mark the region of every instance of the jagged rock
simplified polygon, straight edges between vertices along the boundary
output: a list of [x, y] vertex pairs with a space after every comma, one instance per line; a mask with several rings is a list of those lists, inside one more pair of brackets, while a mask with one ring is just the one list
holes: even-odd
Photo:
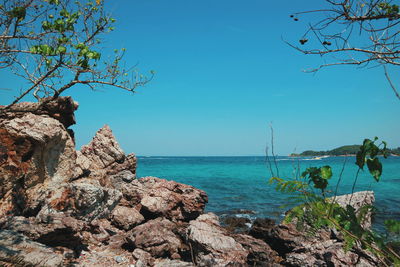
[[90, 221], [97, 218], [107, 217], [119, 202], [122, 196], [121, 192], [114, 189], [102, 187], [99, 185], [87, 183], [81, 181], [72, 183], [59, 185], [59, 187], [51, 191], [51, 194], [46, 196], [45, 203], [40, 210], [37, 216], [45, 221], [48, 216], [55, 213], [63, 213], [73, 217], [75, 217], [85, 221]]
[[135, 259], [137, 260], [136, 265], [143, 266], [153, 266], [154, 264], [155, 259], [153, 258], [151, 254], [146, 251], [142, 250], [143, 249], [136, 248], [133, 252], [132, 254]]
[[113, 222], [116, 226], [125, 230], [130, 230], [130, 229], [144, 221], [144, 217], [134, 208], [130, 208], [122, 206], [118, 206], [113, 210], [112, 215], [112, 220]]
[[55, 119], [62, 123], [66, 128], [76, 123], [74, 113], [78, 108], [78, 103], [74, 101], [71, 97], [67, 96], [68, 97], [59, 97], [55, 99], [47, 98], [42, 99], [42, 101], [37, 103], [29, 102], [24, 102], [18, 103], [14, 105], [7, 110], [0, 110], [0, 119], [7, 119], [9, 120], [14, 118], [21, 117], [28, 113], [39, 115], [46, 115]]
[[103, 185], [111, 184], [106, 179], [107, 176], [113, 175], [121, 172], [127, 170], [134, 174], [136, 171], [136, 158], [134, 154], [131, 154], [126, 156], [120, 147], [108, 125], [106, 125], [99, 130], [98, 130], [92, 141], [87, 145], [83, 146], [78, 154], [78, 159], [77, 161], [81, 169], [89, 171], [91, 177], [95, 177], [100, 180]]
[[83, 267], [95, 267], [93, 266], [100, 267], [119, 267], [134, 266], [134, 260], [131, 253], [125, 252], [121, 250], [111, 250], [106, 247], [101, 247], [96, 249], [89, 252], [83, 252], [82, 254], [72, 266]]
[[0, 208], [1, 216], [12, 213], [20, 214], [26, 212], [24, 209], [27, 201], [29, 201], [29, 196], [26, 195], [26, 191], [36, 186], [42, 187], [44, 183], [52, 182], [57, 183], [67, 182], [73, 178], [80, 175], [79, 169], [76, 168], [76, 155], [74, 142], [62, 124], [53, 118], [27, 113], [21, 117], [0, 121], [0, 197]]
[[181, 184], [173, 181], [169, 181], [153, 177], [146, 177], [134, 181], [122, 191], [126, 198], [130, 199], [132, 205], [136, 205], [140, 204], [142, 206], [141, 213], [146, 217], [153, 218], [159, 216], [163, 216], [172, 220], [183, 220], [188, 221], [197, 218], [203, 211], [208, 200], [208, 198], [205, 192], [188, 185]]
[[222, 219], [222, 223], [225, 228], [229, 231], [232, 232], [241, 233], [246, 232], [251, 224], [251, 220], [250, 219], [245, 217], [227, 216]]
[[357, 262], [363, 264], [359, 266], [377, 266], [377, 261], [371, 255], [365, 252], [360, 252], [356, 247], [348, 252], [344, 252], [344, 245], [343, 241], [332, 237], [331, 230], [320, 230], [312, 235], [308, 235], [297, 230], [294, 224], [285, 224], [274, 225], [272, 220], [256, 220], [252, 228], [249, 233], [254, 237], [262, 239], [271, 246], [271, 248], [278, 252], [281, 257], [284, 258], [283, 264], [291, 266], [355, 266]]
[[11, 231], [7, 230], [0, 230], [0, 264], [10, 264], [10, 266], [25, 266], [25, 265], [50, 267], [59, 266], [63, 266], [63, 255], [57, 254], [55, 250], [37, 242], [30, 240], [23, 235], [16, 232]]
[[249, 253], [247, 257], [247, 264], [250, 266], [274, 267], [281, 266], [280, 261], [281, 263], [283, 259], [279, 256], [277, 252], [272, 249], [268, 244], [261, 240], [255, 238], [248, 235], [240, 234], [236, 234], [231, 236], [244, 247]]
[[190, 243], [196, 258], [196, 263], [200, 266], [209, 266], [246, 265], [248, 253], [241, 244], [237, 242], [227, 234], [226, 230], [219, 225], [218, 218], [216, 215], [210, 213], [201, 215], [195, 220], [189, 222], [189, 226], [187, 229], [187, 239]]
[[0, 173], [2, 181], [2, 197], [18, 180], [23, 178], [23, 186], [30, 187], [48, 180], [59, 182], [63, 182], [67, 181], [75, 176], [76, 153], [73, 140], [67, 133], [63, 125], [56, 120], [48, 117], [31, 114], [27, 114], [22, 117], [7, 121], [0, 122], [0, 137], [2, 141], [0, 145], [0, 157], [1, 163]]
[[[208, 199], [206, 193], [191, 186], [153, 177], [136, 179], [136, 157], [132, 154], [126, 156], [118, 144], [109, 127], [105, 126], [97, 132], [93, 140], [80, 151], [75, 151], [73, 133], [66, 128], [75, 122], [73, 113], [78, 105], [70, 98], [59, 98], [55, 100], [48, 99], [40, 103], [21, 103], [13, 106], [13, 111], [0, 110], [0, 265], [25, 264], [45, 266], [135, 266], [277, 266], [281, 263], [290, 266], [337, 266], [352, 265], [375, 266], [377, 261], [367, 252], [354, 249], [345, 253], [340, 236], [332, 231], [321, 230], [312, 237], [296, 230], [295, 225], [277, 225], [269, 219], [256, 219], [248, 235], [231, 233], [220, 226], [218, 217], [212, 214], [202, 214]], [[353, 194], [351, 203], [357, 212], [364, 203], [371, 204], [374, 198], [371, 192]], [[227, 219], [232, 225], [243, 226], [249, 221], [245, 219]], [[335, 198], [342, 205], [346, 205], [350, 198], [346, 196]]]
[[148, 252], [154, 257], [170, 257], [179, 251], [182, 246], [182, 242], [178, 236], [173, 232], [177, 228], [177, 224], [166, 219], [162, 218], [156, 218], [158, 219], [151, 220], [132, 229], [131, 233], [130, 238], [136, 247]]

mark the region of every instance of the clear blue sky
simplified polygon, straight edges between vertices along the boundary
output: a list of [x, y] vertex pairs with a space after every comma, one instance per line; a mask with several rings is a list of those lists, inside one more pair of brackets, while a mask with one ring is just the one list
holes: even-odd
[[[278, 154], [283, 155], [308, 149], [323, 150], [346, 144], [360, 143], [364, 138], [378, 136], [387, 141], [390, 147], [400, 146], [399, 134], [400, 101], [395, 98], [384, 77], [381, 69], [357, 69], [353, 67], [339, 67], [323, 69], [316, 74], [305, 74], [302, 70], [322, 63], [322, 58], [302, 55], [285, 44], [282, 39], [297, 41], [304, 32], [306, 21], [293, 22], [288, 16], [293, 12], [318, 8], [322, 1], [273, 1], [257, 0], [249, 1], [227, 0], [147, 0], [137, 1], [127, 0], [105, 1], [117, 20], [115, 32], [105, 38], [104, 48], [127, 48], [127, 63], [133, 65], [139, 62], [139, 67], [143, 72], [155, 69], [157, 73], [155, 79], [144, 88], [139, 88], [135, 96], [113, 88], [98, 92], [92, 92], [85, 87], [76, 87], [67, 92], [81, 104], [76, 114], [78, 122], [74, 128], [78, 147], [90, 141], [95, 132], [105, 124], [109, 124], [125, 152], [133, 152], [139, 155], [263, 155], [269, 132], [268, 125], [272, 121], [275, 133], [275, 148]], [[0, 71], [3, 87], [16, 88], [18, 84]], [[9, 101], [13, 94], [3, 90], [0, 94], [0, 103]]]

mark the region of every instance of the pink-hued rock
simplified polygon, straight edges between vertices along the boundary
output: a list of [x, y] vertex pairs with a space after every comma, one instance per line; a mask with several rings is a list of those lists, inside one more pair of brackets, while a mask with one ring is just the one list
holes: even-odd
[[136, 247], [148, 252], [154, 257], [170, 257], [175, 254], [178, 253], [183, 244], [180, 238], [174, 232], [178, 226], [177, 224], [166, 219], [162, 218], [157, 218], [149, 221], [132, 229], [130, 236], [130, 238]]
[[45, 220], [47, 216], [56, 213], [61, 213], [68, 214], [69, 216], [78, 218], [81, 220], [90, 221], [94, 219], [108, 217], [112, 211], [117, 206], [123, 194], [117, 190], [110, 188], [106, 188], [96, 184], [95, 182], [91, 183], [77, 181], [72, 183], [59, 185], [59, 187], [54, 188], [51, 195], [48, 195], [44, 201], [44, 203], [37, 216]]
[[143, 222], [144, 221], [144, 217], [135, 208], [131, 208], [122, 206], [118, 206], [113, 210], [112, 215], [112, 221], [116, 226], [125, 230], [129, 230], [135, 226]]
[[245, 250], [241, 244], [237, 242], [234, 238], [230, 237], [226, 230], [219, 225], [218, 218], [216, 215], [208, 213], [200, 216], [195, 220], [191, 221], [187, 229], [187, 239], [190, 242], [196, 256], [196, 262], [201, 265], [228, 266], [228, 265], [243, 266], [247, 264], [248, 251]]
[[127, 170], [134, 174], [136, 171], [136, 158], [134, 154], [130, 154], [126, 156], [120, 147], [108, 125], [106, 125], [99, 130], [98, 130], [92, 141], [88, 144], [82, 147], [80, 152], [78, 154], [77, 162], [81, 169], [86, 170], [90, 172], [90, 177], [94, 177], [100, 180], [103, 185], [110, 184], [106, 177]]
[[132, 205], [139, 204], [142, 206], [141, 213], [148, 217], [163, 216], [172, 220], [181, 220], [188, 221], [197, 218], [203, 211], [208, 200], [208, 198], [205, 192], [194, 187], [163, 179], [152, 177], [147, 177], [132, 181], [129, 187], [126, 187], [126, 191], [122, 191], [131, 199]]

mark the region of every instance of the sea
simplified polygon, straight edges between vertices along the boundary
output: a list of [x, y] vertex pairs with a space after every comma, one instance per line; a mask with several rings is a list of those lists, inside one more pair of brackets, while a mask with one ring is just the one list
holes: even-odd
[[[279, 157], [248, 156], [226, 157], [221, 156], [197, 157], [138, 157], [137, 177], [153, 176], [190, 185], [203, 190], [208, 194], [209, 200], [205, 211], [216, 213], [220, 216], [228, 216], [247, 217], [252, 220], [266, 217], [274, 219], [278, 222], [282, 220], [286, 211], [299, 203], [293, 195], [277, 192], [274, 185], [269, 184], [269, 179], [273, 176], [278, 176], [285, 179], [293, 179], [308, 167], [331, 166], [333, 173], [328, 190], [335, 192], [337, 182], [340, 176], [341, 180], [338, 189], [338, 195], [351, 193], [354, 180], [358, 168], [355, 164], [355, 157], [331, 157], [315, 159], [307, 157]], [[377, 210], [373, 218], [373, 226], [375, 230], [383, 231], [385, 219], [400, 219], [400, 157], [393, 156], [380, 159], [383, 165], [383, 171], [380, 181], [376, 182], [367, 169], [360, 172], [356, 184], [355, 191], [371, 190], [375, 192], [375, 205]]]

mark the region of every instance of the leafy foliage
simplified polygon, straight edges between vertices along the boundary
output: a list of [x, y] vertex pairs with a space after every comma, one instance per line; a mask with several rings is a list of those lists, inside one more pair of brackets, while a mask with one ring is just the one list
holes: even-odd
[[[359, 245], [364, 249], [368, 249], [377, 255], [379, 259], [382, 259], [383, 264], [396, 264], [400, 263], [400, 256], [388, 246], [383, 238], [378, 234], [364, 227], [366, 220], [376, 208], [370, 205], [365, 205], [356, 211], [352, 205], [341, 206], [335, 201], [336, 195], [328, 198], [326, 189], [333, 174], [332, 170], [330, 166], [324, 166], [322, 167], [309, 167], [302, 173], [301, 177], [304, 181], [292, 180], [287, 180], [276, 177], [270, 179], [270, 184], [276, 184], [276, 190], [285, 193], [293, 193], [298, 194], [302, 202], [287, 213], [284, 219], [283, 223], [295, 223], [299, 229], [304, 230], [312, 234], [322, 228], [333, 228], [339, 231], [342, 235], [345, 242], [345, 250], [350, 250]], [[383, 168], [378, 156], [379, 155], [387, 156], [388, 152], [384, 141], [377, 145], [378, 138], [376, 136], [373, 140], [365, 139], [363, 143], [359, 148], [356, 158], [356, 164], [361, 171], [367, 165], [369, 172], [377, 183], [380, 179]], [[392, 220], [386, 220], [385, 224], [389, 232], [400, 234], [400, 221]], [[311, 188], [313, 188], [320, 189], [318, 194]], [[356, 182], [358, 171], [355, 180]]]
[[93, 90], [100, 86], [108, 86], [115, 87], [132, 92], [139, 86], [146, 84], [153, 76], [155, 72], [151, 72], [149, 78], [141, 74], [134, 68], [125, 67], [122, 61], [126, 49], [116, 49], [117, 53], [110, 52], [111, 57], [105, 59], [101, 52], [103, 50], [101, 37], [115, 29], [116, 20], [104, 11], [103, 0], [91, 1], [48, 0], [44, 1], [39, 0], [25, 1], [15, 0], [17, 1], [5, 1], [0, 7], [0, 70], [6, 68], [16, 75], [25, 79], [30, 83], [30, 87], [23, 90], [13, 103], [5, 107], [0, 108], [0, 112], [5, 109], [11, 110], [12, 106], [28, 94], [32, 94], [39, 100], [48, 97], [56, 98], [66, 90], [78, 84], [86, 85]]

